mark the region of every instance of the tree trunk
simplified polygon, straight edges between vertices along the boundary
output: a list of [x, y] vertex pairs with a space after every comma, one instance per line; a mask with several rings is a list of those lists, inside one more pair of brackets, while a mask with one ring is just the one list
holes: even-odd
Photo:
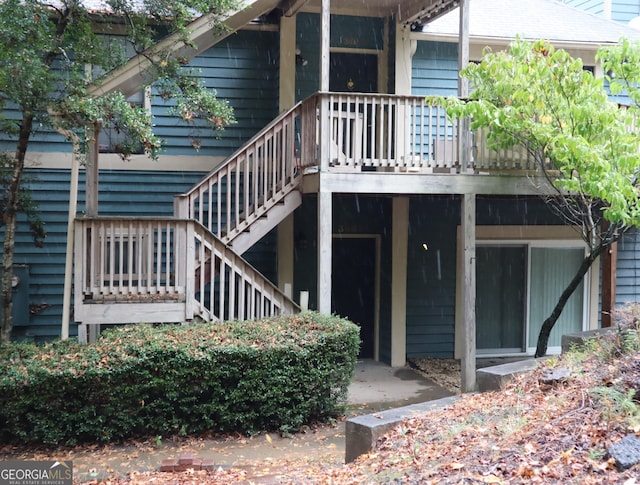
[[535, 356], [537, 358], [546, 355], [550, 334], [554, 326], [561, 314], [566, 304], [571, 296], [580, 284], [592, 264], [609, 244], [600, 244], [589, 254], [584, 258], [577, 272], [562, 293], [550, 315], [543, 323], [539, 334]]
[[0, 343], [7, 343], [11, 341], [11, 335], [13, 327], [12, 311], [13, 301], [13, 290], [12, 286], [16, 223], [19, 203], [19, 193], [24, 167], [26, 152], [33, 123], [33, 117], [32, 113], [24, 112], [22, 121], [13, 165], [13, 173], [8, 189], [6, 210], [3, 216], [5, 227], [3, 248], [1, 293], [2, 309], [2, 323], [0, 333]]

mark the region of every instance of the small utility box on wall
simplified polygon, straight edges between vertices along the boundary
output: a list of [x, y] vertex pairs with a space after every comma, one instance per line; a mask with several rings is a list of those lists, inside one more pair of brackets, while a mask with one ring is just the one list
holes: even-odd
[[[29, 319], [30, 315], [29, 310], [29, 265], [14, 265], [13, 270], [14, 276], [12, 284], [13, 290], [13, 327], [28, 326], [29, 324]], [[2, 302], [0, 297], [0, 310], [2, 307]], [[2, 274], [0, 270], [0, 279]]]

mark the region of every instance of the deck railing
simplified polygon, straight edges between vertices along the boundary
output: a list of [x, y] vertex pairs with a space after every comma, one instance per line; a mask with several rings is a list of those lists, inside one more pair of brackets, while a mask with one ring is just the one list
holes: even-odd
[[76, 219], [76, 255], [76, 286], [81, 288], [84, 298], [96, 301], [113, 301], [152, 298], [184, 299], [186, 286], [185, 257], [187, 250], [185, 237], [188, 222], [169, 218], [137, 218], [101, 217]]
[[297, 187], [300, 179], [298, 167], [297, 147], [298, 123], [301, 105], [299, 104], [277, 117], [239, 150], [186, 193], [176, 196], [174, 200], [174, 215], [180, 218], [196, 220], [223, 241], [228, 244]]
[[300, 311], [299, 306], [286, 296], [274, 285], [240, 256], [201, 225], [196, 222], [193, 226], [193, 232], [188, 235], [188, 240], [193, 241], [194, 259], [195, 290], [193, 299], [188, 302], [194, 306], [192, 312], [208, 320], [248, 320], [283, 314], [296, 313]]
[[76, 256], [75, 263], [75, 309], [77, 321], [89, 323], [135, 323], [141, 321], [168, 322], [184, 322], [199, 316], [207, 320], [250, 319], [298, 311], [297, 305], [283, 294], [254, 268], [196, 221], [167, 218], [138, 218], [100, 217], [77, 219], [75, 229]]
[[[367, 170], [416, 172], [479, 173], [486, 171], [536, 170], [533, 161], [525, 149], [515, 148], [496, 152], [488, 148], [486, 132], [470, 134], [470, 151], [463, 165], [459, 157], [458, 124], [448, 119], [443, 108], [427, 104], [424, 97], [371, 94], [318, 93], [298, 104], [278, 117], [188, 192], [174, 198], [174, 218], [129, 218], [115, 217], [81, 218], [76, 221], [75, 256], [75, 320], [89, 324], [188, 321], [198, 316], [208, 320], [250, 319], [300, 310], [295, 303], [239, 256], [253, 241], [279, 221], [274, 215], [287, 216], [302, 200], [297, 190], [303, 173], [311, 173], [314, 166], [323, 171], [344, 171]], [[252, 230], [248, 239], [238, 238], [240, 234], [246, 237], [249, 226]]]
[[[458, 154], [459, 123], [448, 119], [444, 107], [427, 103], [424, 96], [410, 96], [378, 94], [322, 93], [313, 96], [304, 102], [301, 109], [301, 164], [304, 169], [314, 166], [322, 167], [325, 161], [328, 170], [343, 170], [390, 169], [396, 171], [421, 171], [474, 172], [486, 170], [535, 170], [532, 158], [523, 147], [497, 151], [492, 150], [488, 147], [486, 132], [472, 133], [470, 137], [470, 153], [468, 165], [463, 167]], [[320, 146], [323, 139], [329, 139], [327, 160], [320, 160]], [[328, 133], [322, 133], [321, 113], [326, 113]]]

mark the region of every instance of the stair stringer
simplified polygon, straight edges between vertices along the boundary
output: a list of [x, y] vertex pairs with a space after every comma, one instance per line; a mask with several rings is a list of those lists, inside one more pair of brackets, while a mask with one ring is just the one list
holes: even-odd
[[228, 245], [236, 252], [241, 255], [245, 252], [288, 216], [294, 212], [294, 210], [302, 204], [302, 195], [297, 189], [286, 194], [279, 203], [269, 208], [262, 216], [258, 218], [246, 229], [238, 234]]

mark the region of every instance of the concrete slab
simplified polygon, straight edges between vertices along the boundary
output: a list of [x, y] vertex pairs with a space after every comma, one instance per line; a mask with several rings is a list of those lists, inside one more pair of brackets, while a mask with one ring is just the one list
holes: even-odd
[[411, 369], [406, 367], [398, 368], [393, 368], [383, 363], [367, 360], [362, 360], [357, 363], [353, 379], [348, 391], [348, 403], [351, 410], [357, 410], [359, 415], [365, 412], [404, 406], [447, 397], [452, 395], [452, 393]]
[[345, 426], [345, 463], [350, 463], [360, 456], [373, 450], [378, 439], [397, 425], [413, 416], [449, 406], [459, 398], [459, 396], [451, 396], [426, 402], [400, 407], [377, 413], [353, 417], [347, 420]]
[[561, 340], [561, 348], [562, 353], [568, 352], [572, 346], [582, 346], [587, 340], [601, 336], [613, 331], [617, 331], [618, 327], [608, 327], [593, 330], [562, 335]]

